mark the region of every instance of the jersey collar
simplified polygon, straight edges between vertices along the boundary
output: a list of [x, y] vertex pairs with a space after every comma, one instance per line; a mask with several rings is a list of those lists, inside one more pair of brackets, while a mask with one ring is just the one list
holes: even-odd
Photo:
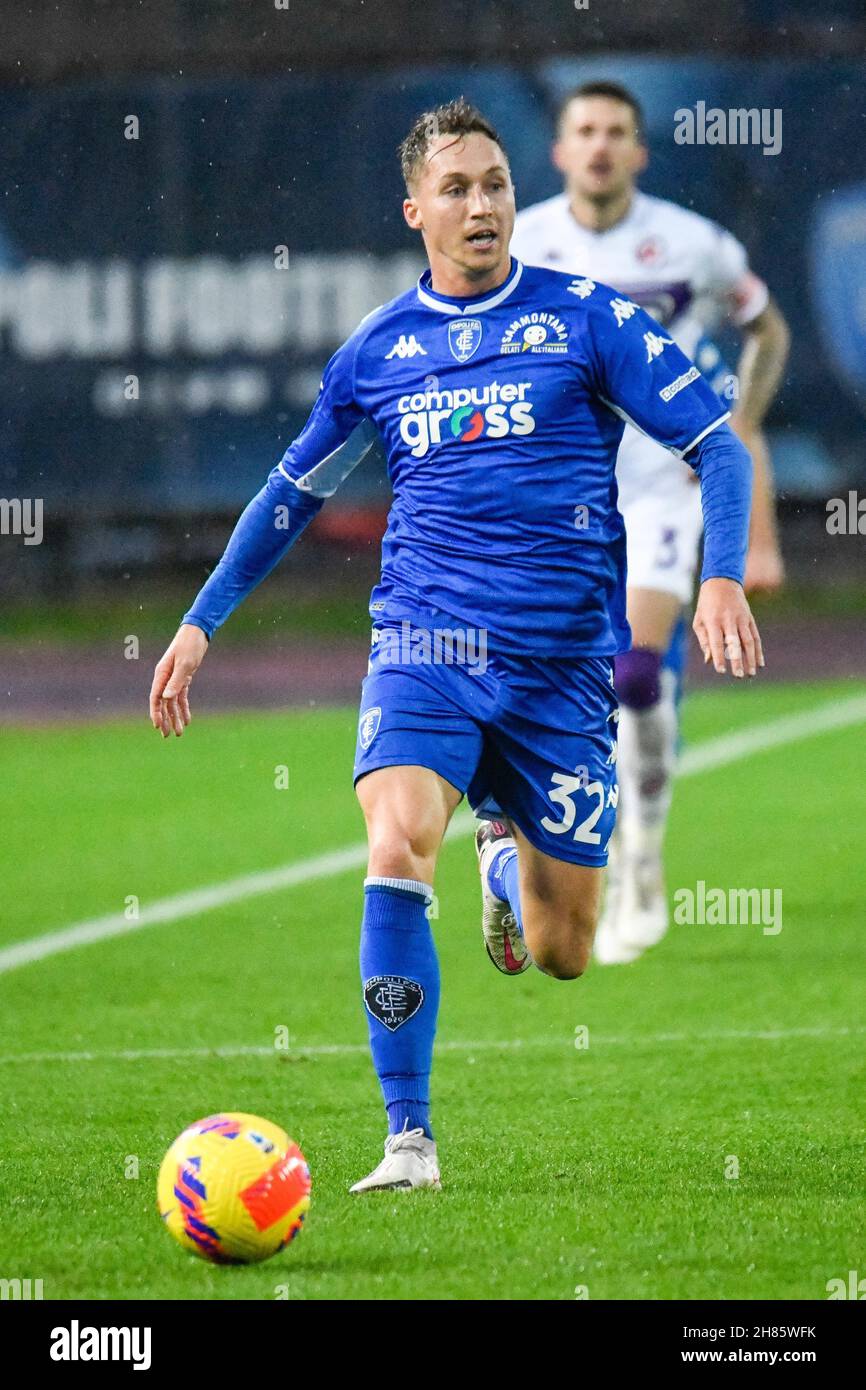
[[510, 274], [506, 281], [491, 295], [473, 297], [457, 302], [433, 291], [430, 284], [431, 273], [429, 269], [423, 273], [418, 282], [417, 289], [418, 299], [426, 306], [446, 314], [459, 315], [480, 313], [494, 308], [509, 297], [520, 281], [524, 266], [512, 256]]

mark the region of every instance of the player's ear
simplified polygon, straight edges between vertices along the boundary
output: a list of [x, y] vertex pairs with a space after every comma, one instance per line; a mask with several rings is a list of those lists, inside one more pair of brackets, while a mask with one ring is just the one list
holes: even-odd
[[404, 199], [403, 206], [404, 218], [411, 229], [418, 231], [423, 231], [423, 223], [420, 209], [415, 199], [410, 196]]
[[557, 139], [551, 144], [551, 161], [556, 169], [561, 173], [566, 173], [563, 161], [561, 142]]
[[647, 145], [640, 143], [636, 149], [633, 173], [637, 176], [646, 170], [649, 160], [649, 150]]

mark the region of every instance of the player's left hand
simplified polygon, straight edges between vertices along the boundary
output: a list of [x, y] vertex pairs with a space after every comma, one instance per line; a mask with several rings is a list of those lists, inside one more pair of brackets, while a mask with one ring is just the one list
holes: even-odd
[[760, 636], [742, 586], [734, 580], [723, 578], [711, 578], [702, 583], [693, 624], [706, 663], [712, 661], [717, 673], [725, 675], [729, 661], [731, 673], [736, 677], [755, 676], [758, 668], [765, 665]]

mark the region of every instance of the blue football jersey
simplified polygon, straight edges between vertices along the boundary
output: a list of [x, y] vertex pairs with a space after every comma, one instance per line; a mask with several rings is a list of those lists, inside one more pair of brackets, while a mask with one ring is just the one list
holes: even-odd
[[[329, 362], [309, 420], [239, 521], [222, 560], [183, 620], [198, 623], [210, 635], [271, 567], [364, 455], [377, 435], [383, 440], [394, 497], [383, 542], [381, 578], [370, 599], [370, 616], [379, 624], [407, 621], [421, 627], [463, 627], [485, 632], [489, 650], [537, 656], [608, 657], [630, 645], [625, 610], [626, 556], [623, 520], [617, 508], [615, 462], [625, 420], [683, 457], [729, 416], [716, 394], [656, 321], [632, 301], [602, 283], [512, 261], [509, 277], [497, 290], [459, 301], [432, 291], [429, 270], [415, 288], [369, 315]], [[748, 523], [748, 455], [725, 428], [705, 441], [690, 459], [700, 473], [706, 526], [704, 574], [742, 579]]]
[[625, 546], [614, 469], [623, 423], [627, 419], [681, 456], [726, 416], [716, 395], [654, 319], [606, 285], [513, 261], [507, 281], [494, 292], [458, 302], [431, 290], [429, 270], [414, 289], [369, 315], [330, 361], [308, 424], [277, 465], [285, 477], [316, 498], [330, 497], [379, 433], [384, 443], [393, 496], [382, 552], [381, 582], [373, 591], [369, 610], [374, 620], [451, 621], [487, 631], [489, 649], [537, 654], [610, 655], [630, 645], [625, 615]]

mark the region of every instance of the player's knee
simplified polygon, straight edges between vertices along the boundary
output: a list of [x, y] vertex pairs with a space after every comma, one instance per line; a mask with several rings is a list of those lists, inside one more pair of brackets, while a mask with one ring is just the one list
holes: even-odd
[[560, 980], [576, 980], [584, 974], [589, 963], [590, 949], [576, 946], [566, 947], [546, 944], [532, 956], [536, 966], [546, 974]]
[[369, 836], [369, 871], [372, 875], [385, 877], [422, 878], [425, 873], [429, 874], [430, 859], [435, 857], [436, 849], [435, 838], [423, 827], [405, 827], [398, 823], [392, 823], [373, 828]]
[[618, 699], [623, 706], [636, 710], [646, 710], [657, 704], [661, 696], [661, 682], [662, 652], [649, 648], [635, 648], [615, 657], [615, 687]]

